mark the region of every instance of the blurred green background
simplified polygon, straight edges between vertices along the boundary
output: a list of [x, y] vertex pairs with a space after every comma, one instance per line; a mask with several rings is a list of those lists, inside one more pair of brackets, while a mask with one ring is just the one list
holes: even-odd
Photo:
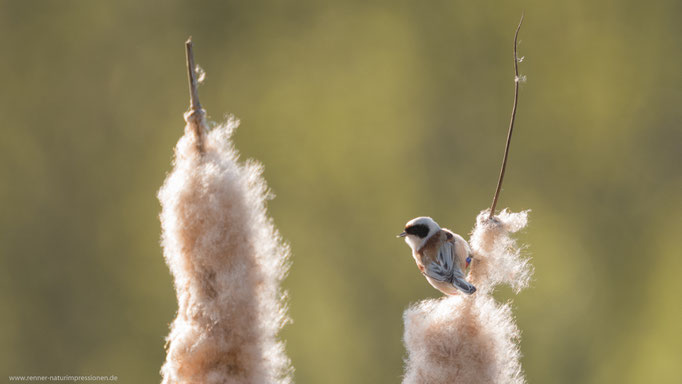
[[[116, 374], [123, 383], [158, 383], [165, 335], [177, 309], [172, 282], [160, 250], [157, 191], [170, 167], [173, 146], [182, 132], [188, 100], [183, 43], [192, 34], [197, 61], [209, 74], [199, 94], [213, 121], [223, 121], [227, 112], [243, 120], [234, 140], [244, 156], [263, 161], [267, 180], [277, 196], [269, 205], [271, 215], [293, 248], [293, 266], [286, 282], [294, 323], [283, 332], [299, 383], [397, 383], [402, 375], [402, 310], [420, 299], [439, 296], [418, 273], [406, 245], [394, 237], [410, 217], [428, 215], [465, 236], [479, 211], [491, 204], [513, 95], [512, 36], [522, 9], [527, 13], [519, 50], [527, 83], [522, 84], [516, 130], [500, 207], [532, 210], [530, 227], [519, 236], [537, 268], [531, 288], [514, 298], [514, 308], [522, 333], [523, 365], [530, 383], [682, 383], [682, 245], [682, 127], [682, 4], [678, 1], [572, 1], [568, 2], [382, 1], [16, 1], [0, 1], [1, 92], [0, 189], [0, 375]], [[513, 296], [507, 288], [496, 293], [502, 301]]]

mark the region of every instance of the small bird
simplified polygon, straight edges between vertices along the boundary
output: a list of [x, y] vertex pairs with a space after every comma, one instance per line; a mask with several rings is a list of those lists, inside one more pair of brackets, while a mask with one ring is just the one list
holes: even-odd
[[407, 244], [411, 247], [416, 264], [429, 283], [435, 288], [447, 295], [453, 295], [460, 291], [469, 295], [475, 292], [476, 288], [465, 280], [464, 272], [471, 261], [472, 253], [470, 248], [465, 239], [447, 229], [442, 229], [431, 217], [418, 217], [408, 222], [405, 226], [405, 230], [396, 237], [404, 237]]

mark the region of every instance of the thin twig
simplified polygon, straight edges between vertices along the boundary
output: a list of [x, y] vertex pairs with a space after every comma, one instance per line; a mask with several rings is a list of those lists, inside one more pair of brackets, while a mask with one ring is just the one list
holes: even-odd
[[199, 100], [195, 66], [192, 45], [192, 40], [191, 37], [185, 42], [186, 52], [186, 61], [188, 72], [188, 76], [190, 95], [190, 111], [188, 115], [187, 120], [195, 132], [197, 141], [197, 148], [201, 154], [203, 151], [203, 145], [204, 117], [205, 113], [201, 106]]
[[515, 75], [514, 98], [512, 112], [505, 148], [503, 160], [497, 185], [490, 211], [489, 219], [493, 219], [495, 210], [498, 200], [505, 172], [509, 150], [515, 119], [517, 107], [519, 90], [519, 83], [521, 80], [519, 77], [518, 67], [517, 46], [517, 40], [519, 31], [523, 22], [524, 16], [522, 12], [521, 18], [516, 30], [514, 37], [514, 47], [513, 45]]

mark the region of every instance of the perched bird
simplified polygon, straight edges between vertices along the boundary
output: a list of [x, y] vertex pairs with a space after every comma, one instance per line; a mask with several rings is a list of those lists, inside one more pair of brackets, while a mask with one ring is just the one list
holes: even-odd
[[442, 229], [431, 217], [419, 217], [409, 221], [406, 225], [405, 230], [397, 237], [404, 237], [407, 244], [411, 247], [416, 264], [431, 285], [445, 294], [452, 295], [456, 294], [458, 290], [466, 294], [473, 294], [477, 289], [465, 280], [464, 272], [471, 261], [472, 252], [467, 242], [460, 236], [446, 229]]

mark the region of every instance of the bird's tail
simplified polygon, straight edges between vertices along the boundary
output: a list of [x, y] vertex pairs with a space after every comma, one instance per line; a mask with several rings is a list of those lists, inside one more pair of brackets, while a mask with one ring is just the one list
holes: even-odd
[[452, 283], [456, 288], [464, 293], [469, 295], [474, 293], [476, 290], [475, 286], [474, 286], [462, 278], [457, 277], [453, 277]]

